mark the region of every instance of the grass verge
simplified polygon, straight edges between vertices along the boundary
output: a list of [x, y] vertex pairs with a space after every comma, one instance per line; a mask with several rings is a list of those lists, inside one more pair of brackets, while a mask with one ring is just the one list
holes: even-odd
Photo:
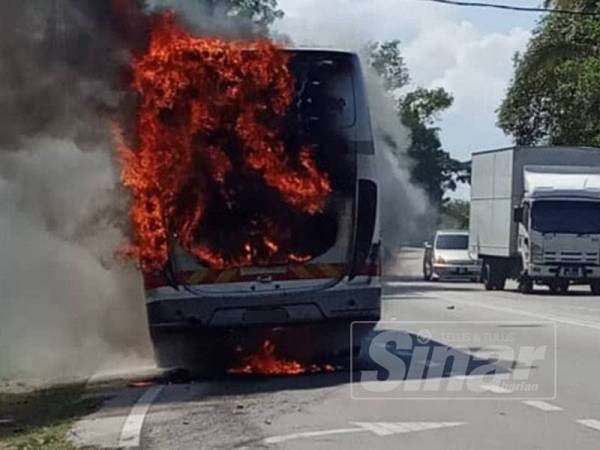
[[100, 394], [94, 395], [81, 384], [55, 387], [26, 393], [0, 393], [0, 450], [71, 450], [75, 448], [67, 441], [67, 434], [74, 422], [82, 416], [93, 412], [100, 406], [104, 398]]

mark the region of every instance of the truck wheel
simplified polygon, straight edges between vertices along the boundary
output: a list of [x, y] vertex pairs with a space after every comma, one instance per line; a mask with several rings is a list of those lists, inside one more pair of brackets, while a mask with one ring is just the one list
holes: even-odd
[[498, 275], [496, 281], [496, 289], [500, 291], [501, 291], [505, 290], [506, 282], [506, 277], [502, 275]]
[[532, 279], [527, 275], [522, 275], [519, 281], [519, 291], [524, 294], [529, 294], [533, 292], [534, 284]]
[[491, 263], [485, 263], [483, 267], [482, 277], [486, 290], [505, 290], [506, 278], [505, 274]]
[[427, 261], [424, 261], [423, 266], [423, 277], [425, 281], [431, 281], [433, 274], [433, 268], [431, 262]]
[[558, 280], [550, 282], [549, 286], [551, 293], [556, 294], [564, 294], [568, 292], [569, 286], [569, 281], [567, 280]]
[[600, 281], [595, 281], [592, 281], [590, 285], [591, 291], [593, 295], [600, 295]]
[[491, 274], [491, 266], [488, 262], [483, 265], [482, 272], [482, 281], [485, 287], [485, 289], [489, 291], [494, 289], [494, 285], [492, 281]]

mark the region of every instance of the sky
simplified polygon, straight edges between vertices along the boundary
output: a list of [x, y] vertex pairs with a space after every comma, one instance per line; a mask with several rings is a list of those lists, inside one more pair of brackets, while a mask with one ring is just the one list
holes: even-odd
[[[276, 26], [279, 31], [289, 34], [297, 44], [357, 49], [366, 41], [400, 39], [404, 57], [412, 78], [412, 85], [429, 88], [443, 87], [454, 95], [454, 105], [439, 117], [443, 147], [459, 160], [469, 160], [472, 151], [510, 146], [512, 140], [496, 127], [496, 113], [513, 73], [512, 59], [515, 52], [524, 50], [531, 34], [539, 19], [539, 14], [443, 5], [420, 0], [278, 0], [286, 15]], [[489, 2], [536, 7], [540, 4], [540, 0], [485, 0]]]

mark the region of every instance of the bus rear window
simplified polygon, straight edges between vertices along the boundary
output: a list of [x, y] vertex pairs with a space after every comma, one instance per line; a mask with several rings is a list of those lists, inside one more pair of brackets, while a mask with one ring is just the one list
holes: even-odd
[[305, 129], [323, 126], [338, 128], [348, 128], [354, 125], [356, 118], [353, 73], [354, 67], [352, 55], [318, 52], [296, 52], [293, 57], [291, 63], [292, 72], [295, 79], [295, 97], [292, 111]]

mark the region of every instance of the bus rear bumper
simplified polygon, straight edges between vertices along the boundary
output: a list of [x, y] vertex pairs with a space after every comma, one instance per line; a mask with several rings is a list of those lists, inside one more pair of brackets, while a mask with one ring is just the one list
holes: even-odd
[[150, 328], [223, 328], [285, 325], [334, 321], [378, 321], [381, 316], [381, 287], [369, 287], [304, 292], [275, 295], [271, 294], [247, 296], [213, 296], [172, 299], [165, 298], [146, 303]]

